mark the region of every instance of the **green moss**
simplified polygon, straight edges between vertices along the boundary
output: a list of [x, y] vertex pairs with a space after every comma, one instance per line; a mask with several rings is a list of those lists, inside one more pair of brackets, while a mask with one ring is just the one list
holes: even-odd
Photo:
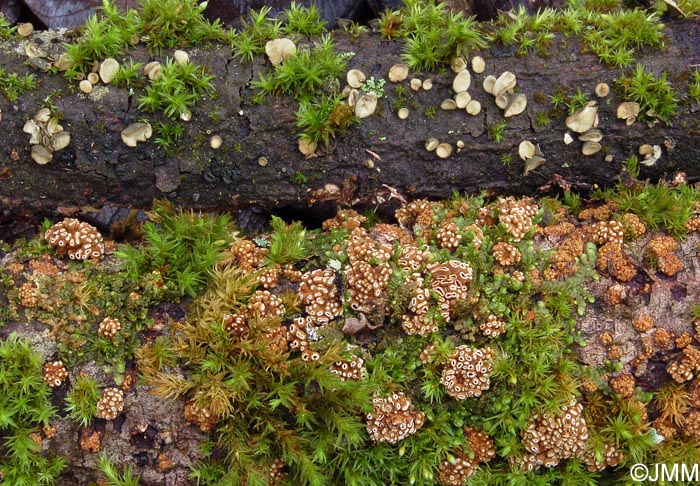
[[674, 237], [683, 237], [688, 231], [686, 224], [693, 215], [695, 206], [700, 200], [700, 192], [694, 187], [683, 185], [673, 188], [662, 182], [655, 184], [638, 182], [629, 187], [619, 185], [614, 188], [598, 192], [597, 196], [613, 202], [621, 213], [630, 212], [637, 215], [648, 225], [652, 228], [662, 228]]
[[301, 101], [296, 114], [296, 124], [300, 131], [300, 137], [317, 143], [322, 142], [326, 145], [338, 134], [342, 132], [353, 122], [357, 120], [351, 108], [340, 95], [325, 95], [310, 101]]
[[[116, 57], [129, 45], [129, 41], [133, 33], [130, 29], [133, 25], [137, 25], [134, 10], [131, 14], [123, 20], [117, 16], [117, 24], [113, 23], [108, 17], [101, 16], [94, 14], [88, 18], [82, 28], [82, 35], [76, 43], [65, 45], [65, 51], [71, 60], [73, 66], [66, 72], [70, 76], [75, 76], [79, 73], [90, 72], [94, 62], [99, 62], [109, 57]], [[104, 8], [112, 9], [117, 7], [105, 0]]]
[[214, 89], [211, 82], [214, 77], [208, 74], [205, 67], [190, 63], [181, 64], [169, 58], [162, 67], [161, 75], [146, 88], [146, 94], [139, 99], [139, 108], [154, 112], [161, 111], [169, 118], [188, 118], [196, 102], [206, 95], [213, 93]]
[[62, 458], [44, 455], [31, 435], [39, 432], [39, 427], [49, 425], [56, 411], [50, 404], [50, 389], [43, 379], [42, 372], [42, 357], [32, 350], [27, 342], [19, 338], [16, 333], [12, 333], [0, 343], [0, 386], [4, 392], [0, 403], [0, 467], [2, 484], [11, 485], [50, 485], [55, 483], [66, 463]]
[[535, 117], [536, 124], [542, 127], [548, 125], [551, 121], [547, 112], [545, 111], [541, 111], [541, 110], [536, 112]]
[[298, 221], [288, 225], [280, 218], [273, 216], [271, 222], [272, 233], [270, 237], [271, 242], [268, 255], [269, 261], [275, 264], [280, 264], [293, 263], [305, 259], [308, 253], [306, 247], [306, 231]]
[[139, 33], [145, 38], [145, 42], [149, 49], [159, 53], [164, 49], [170, 49], [201, 44], [208, 41], [222, 41], [225, 37], [224, 31], [218, 19], [212, 22], [204, 18], [203, 13], [207, 3], [194, 0], [140, 0], [140, 6], [138, 20]]
[[310, 36], [322, 34], [326, 31], [325, 24], [321, 16], [321, 12], [316, 5], [312, 3], [309, 7], [299, 5], [293, 0], [289, 7], [285, 12], [286, 18], [282, 31], [287, 34], [306, 35]]
[[518, 54], [524, 55], [535, 48], [542, 55], [546, 55], [546, 49], [554, 36], [553, 32], [559, 15], [555, 9], [549, 8], [542, 9], [534, 15], [530, 15], [525, 7], [521, 5], [517, 12], [501, 13], [494, 24], [495, 30], [490, 36], [491, 41], [507, 45], [518, 45]]
[[242, 29], [238, 32], [233, 32], [230, 36], [229, 41], [235, 56], [244, 62], [251, 62], [257, 56], [265, 54], [265, 45], [267, 41], [274, 39], [280, 36], [281, 30], [281, 23], [274, 19], [269, 18], [268, 15], [271, 10], [269, 6], [264, 6], [259, 11], [251, 10], [249, 13], [249, 21], [242, 21]]
[[626, 76], [622, 76], [616, 80], [616, 84], [623, 92], [626, 99], [638, 102], [641, 108], [640, 113], [640, 118], [644, 116], [651, 110], [651, 116], [659, 119], [668, 123], [671, 116], [676, 113], [677, 101], [675, 90], [667, 80], [667, 75], [664, 71], [659, 78], [655, 77], [653, 73], [647, 71], [644, 65], [638, 63], [635, 70]]
[[16, 27], [13, 27], [11, 23], [8, 21], [3, 13], [0, 13], [0, 40], [6, 40], [11, 39], [14, 35], [16, 31]]
[[700, 71], [694, 71], [688, 84], [688, 96], [691, 101], [697, 104], [700, 104]]
[[37, 86], [37, 81], [34, 74], [19, 75], [16, 73], [8, 73], [0, 67], [0, 91], [9, 101], [14, 103], [21, 95], [28, 91], [35, 89]]
[[147, 84], [143, 76], [143, 63], [133, 61], [131, 58], [127, 63], [122, 64], [116, 74], [112, 82], [116, 86], [128, 89], [130, 90], [136, 88], [142, 88]]
[[493, 143], [499, 144], [503, 142], [505, 138], [504, 133], [505, 129], [507, 128], [508, 124], [506, 120], [502, 120], [494, 123], [490, 126], [489, 131], [489, 138], [495, 142]]
[[193, 295], [205, 287], [210, 278], [209, 271], [218, 261], [224, 248], [233, 240], [235, 233], [228, 216], [197, 215], [193, 212], [177, 211], [166, 202], [157, 202], [150, 214], [153, 222], [146, 222], [143, 229], [146, 244], [140, 250], [125, 245], [115, 254], [123, 259], [127, 270], [133, 279], [137, 279], [145, 273], [156, 271], [161, 273], [166, 283], [176, 295]]
[[574, 94], [568, 96], [568, 98], [565, 103], [569, 115], [572, 115], [578, 111], [586, 106], [589, 101], [589, 97], [588, 93], [584, 92], [578, 87]]
[[155, 128], [156, 134], [155, 143], [163, 150], [166, 155], [172, 155], [181, 141], [184, 133], [185, 128], [181, 123], [173, 122], [158, 122]]
[[71, 384], [71, 388], [65, 399], [65, 409], [71, 419], [86, 428], [89, 425], [97, 412], [97, 404], [101, 398], [101, 394], [99, 386], [95, 380], [89, 376], [78, 376]]
[[335, 45], [330, 35], [323, 35], [320, 43], [312, 48], [300, 48], [295, 56], [275, 67], [273, 72], [266, 75], [261, 74], [259, 80], [253, 81], [252, 86], [265, 94], [290, 94], [299, 99], [306, 99], [324, 90], [330, 85], [337, 84], [337, 79], [345, 74], [345, 67], [352, 54], [335, 53]]
[[94, 62], [99, 62], [109, 57], [116, 57], [133, 44], [143, 40], [150, 50], [159, 53], [163, 50], [189, 46], [215, 40], [224, 40], [226, 35], [218, 21], [211, 23], [203, 17], [202, 13], [206, 5], [195, 0], [140, 0], [139, 9], [128, 8], [123, 12], [110, 0], [103, 0], [100, 12], [89, 17], [82, 29], [83, 34], [76, 43], [66, 45], [66, 52], [74, 64], [67, 74], [74, 75], [90, 71]]
[[636, 57], [639, 50], [645, 48], [661, 49], [664, 45], [663, 25], [659, 20], [659, 15], [636, 8], [631, 10], [625, 9], [601, 15], [594, 14], [589, 16], [595, 28], [585, 34], [585, 40], [590, 49], [606, 63], [614, 66], [623, 67], [630, 65]]
[[466, 57], [470, 51], [485, 47], [486, 41], [482, 33], [478, 30], [476, 22], [472, 19], [464, 19], [462, 12], [450, 12], [443, 3], [426, 2], [421, 0], [407, 0], [399, 14], [388, 14], [383, 17], [383, 31], [397, 30], [397, 35], [403, 38], [405, 43], [402, 58], [412, 71], [435, 71], [451, 62], [452, 58], [460, 56]]
[[119, 472], [110, 459], [104, 451], [100, 457], [99, 468], [106, 478], [106, 482], [107, 486], [139, 486], [139, 476], [134, 476], [131, 466], [125, 466], [122, 473]]

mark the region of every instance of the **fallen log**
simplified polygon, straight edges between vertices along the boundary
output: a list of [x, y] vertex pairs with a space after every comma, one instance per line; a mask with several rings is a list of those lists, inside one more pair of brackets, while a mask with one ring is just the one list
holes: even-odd
[[[484, 57], [487, 69], [481, 74], [473, 74], [469, 94], [483, 106], [479, 115], [469, 115], [463, 110], [441, 110], [441, 101], [452, 96], [453, 72], [412, 73], [406, 81], [396, 84], [387, 81], [375, 114], [354, 124], [309, 158], [299, 153], [295, 115], [298, 105], [291, 96], [268, 96], [255, 104], [251, 82], [270, 69], [268, 60], [259, 57], [251, 64], [240, 63], [226, 45], [202, 46], [190, 51], [190, 61], [205, 66], [214, 77], [215, 96], [198, 102], [179, 144], [167, 153], [152, 139], [133, 148], [124, 145], [119, 134], [131, 123], [146, 119], [153, 125], [166, 119], [138, 109], [138, 99], [125, 89], [102, 85], [87, 96], [78, 89], [77, 82], [58, 74], [36, 73], [40, 85], [12, 102], [0, 95], [0, 201], [6, 223], [22, 213], [32, 214], [59, 209], [64, 213], [111, 205], [120, 207], [149, 208], [153, 199], [167, 197], [176, 204], [197, 209], [235, 210], [254, 206], [269, 211], [285, 208], [303, 208], [325, 202], [324, 208], [355, 205], [376, 205], [396, 198], [446, 198], [455, 191], [500, 194], [531, 194], [558, 188], [581, 190], [614, 184], [630, 156], [638, 153], [641, 144], [659, 145], [662, 156], [651, 166], [640, 165], [640, 178], [658, 179], [683, 171], [691, 182], [700, 180], [700, 117], [687, 95], [689, 77], [700, 63], [700, 22], [694, 20], [667, 21], [665, 49], [642, 51], [636, 61], [658, 76], [665, 71], [679, 98], [677, 111], [666, 124], [648, 117], [629, 126], [615, 116], [617, 107], [624, 99], [614, 82], [626, 71], [605, 67], [594, 54], [587, 53], [581, 39], [556, 34], [545, 53], [518, 54], [515, 48], [494, 47], [470, 54]], [[564, 143], [566, 113], [552, 108], [551, 95], [578, 91], [597, 101], [602, 150], [590, 156], [581, 154], [582, 142]], [[377, 80], [386, 77], [390, 67], [401, 60], [403, 44], [367, 32], [356, 37], [336, 32], [337, 51], [354, 53], [347, 67], [360, 69]], [[44, 106], [60, 114], [60, 123], [71, 135], [71, 143], [44, 166], [32, 161], [28, 134], [22, 128]], [[40, 32], [27, 39], [4, 42], [0, 65], [6, 72], [29, 73], [27, 47], [31, 42], [55, 58], [62, 52], [60, 34]], [[526, 111], [507, 119], [481, 84], [488, 73], [497, 76], [508, 70], [517, 76], [517, 92], [527, 95]], [[539, 145], [546, 162], [524, 176], [524, 163], [518, 156], [518, 145], [525, 139]], [[444, 160], [423, 147], [430, 136], [451, 144], [454, 151]], [[154, 57], [143, 47], [135, 47], [127, 56], [135, 61], [164, 60], [170, 51]], [[409, 86], [409, 78], [432, 79], [433, 89], [413, 91]], [[603, 81], [613, 89], [606, 98], [595, 97], [594, 87]], [[411, 113], [404, 121], [397, 116], [398, 106], [408, 107]], [[210, 147], [210, 136], [221, 136], [222, 146], [216, 150]]]

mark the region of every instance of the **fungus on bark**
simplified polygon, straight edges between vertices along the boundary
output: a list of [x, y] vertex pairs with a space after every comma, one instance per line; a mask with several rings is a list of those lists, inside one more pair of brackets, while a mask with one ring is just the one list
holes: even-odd
[[54, 225], [46, 231], [44, 237], [51, 247], [56, 249], [57, 253], [62, 257], [67, 254], [71, 259], [83, 260], [87, 259], [100, 260], [104, 254], [104, 245], [102, 236], [96, 228], [87, 223], [78, 220], [74, 218], [65, 218], [64, 220]]
[[457, 302], [467, 300], [469, 287], [472, 280], [472, 269], [467, 263], [457, 260], [450, 260], [444, 263], [429, 265], [428, 269], [432, 276], [430, 284], [430, 289], [438, 295], [438, 302], [440, 314], [447, 323], [450, 319]]
[[384, 398], [375, 398], [373, 402], [374, 408], [373, 412], [366, 414], [366, 428], [372, 440], [377, 443], [386, 442], [394, 444], [414, 433], [422, 427], [425, 420], [425, 413], [415, 410], [410, 398], [399, 392]]
[[42, 368], [42, 374], [45, 382], [52, 388], [60, 386], [66, 379], [68, 377], [68, 373], [62, 361], [60, 360], [54, 360], [56, 361], [46, 362]]
[[481, 348], [473, 348], [463, 345], [456, 348], [449, 358], [442, 372], [441, 382], [447, 389], [448, 394], [458, 400], [463, 400], [470, 397], [479, 397], [483, 391], [488, 390], [490, 386], [490, 375], [492, 371], [492, 363], [495, 357], [495, 351], [489, 347]]
[[124, 399], [122, 390], [111, 387], [103, 390], [101, 398], [97, 405], [96, 417], [107, 420], [113, 420], [123, 411], [124, 405]]
[[342, 311], [342, 306], [340, 302], [340, 297], [335, 282], [335, 272], [331, 269], [318, 269], [304, 273], [299, 286], [298, 294], [308, 316], [315, 322], [319, 324], [324, 324], [341, 315]]
[[121, 323], [115, 318], [106, 317], [99, 325], [98, 330], [99, 335], [107, 339], [113, 339], [117, 335], [121, 328]]
[[576, 457], [584, 452], [588, 435], [588, 428], [584, 418], [582, 405], [572, 398], [568, 404], [562, 407], [560, 413], [550, 413], [536, 414], [530, 419], [528, 427], [522, 433], [523, 444], [528, 453], [520, 462], [525, 469], [530, 470], [543, 466], [552, 467], [558, 465], [560, 460]]

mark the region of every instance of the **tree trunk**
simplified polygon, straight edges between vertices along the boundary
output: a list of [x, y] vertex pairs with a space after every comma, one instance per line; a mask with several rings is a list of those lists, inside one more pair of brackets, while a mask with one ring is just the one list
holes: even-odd
[[[441, 101], [451, 96], [452, 72], [410, 74], [434, 82], [431, 91], [412, 91], [404, 80], [409, 117], [405, 121], [397, 118], [395, 84], [387, 81], [377, 112], [320, 148], [316, 157], [304, 158], [297, 148], [296, 103], [291, 97], [267, 97], [262, 104], [251, 104], [254, 93], [249, 83], [270, 67], [267, 61], [259, 58], [253, 65], [243, 65], [233, 58], [228, 46], [200, 47], [189, 52], [191, 61], [206, 66], [215, 76], [216, 97], [198, 102], [180, 145], [168, 156], [151, 139], [131, 149], [120, 140], [120, 132], [128, 125], [146, 117], [153, 125], [164, 118], [138, 110], [138, 97], [111, 85], [88, 96], [79, 92], [77, 83], [62, 76], [37, 73], [39, 88], [21, 96], [14, 104], [0, 96], [3, 119], [0, 123], [0, 198], [6, 222], [22, 212], [105, 206], [149, 208], [153, 199], [167, 197], [177, 204], [191, 208], [233, 210], [254, 206], [267, 210], [307, 206], [329, 200], [330, 206], [358, 204], [374, 205], [398, 195], [408, 198], [447, 198], [453, 191], [532, 194], [553, 184], [581, 190], [615, 183], [626, 159], [646, 143], [663, 147], [662, 157], [651, 167], [641, 166], [640, 178], [658, 179], [676, 171], [686, 172], [690, 181], [700, 180], [700, 117], [687, 99], [689, 74], [700, 64], [700, 24], [696, 19], [667, 22], [665, 50], [642, 53], [638, 60], [657, 76], [666, 70], [680, 100], [670, 124], [635, 122], [631, 127], [616, 118], [616, 108], [623, 99], [614, 82], [623, 72], [603, 66], [595, 55], [586, 53], [579, 39], [556, 36], [546, 54], [517, 55], [514, 48], [495, 47], [478, 53], [486, 60], [486, 72], [472, 75], [471, 96], [481, 102], [482, 112], [474, 117], [462, 110], [446, 111], [439, 108]], [[562, 88], [570, 94], [579, 89], [598, 101], [603, 150], [592, 156], [583, 156], [580, 141], [564, 144], [565, 114], [552, 108], [549, 96]], [[69, 146], [56, 154], [50, 164], [39, 166], [30, 159], [29, 135], [21, 131], [24, 123], [50, 102], [62, 113], [61, 125], [73, 136]], [[336, 34], [337, 50], [355, 52], [347, 68], [358, 68], [376, 79], [386, 78], [390, 67], [401, 60], [402, 41], [384, 41], [377, 35], [365, 34], [356, 39]], [[487, 74], [499, 75], [507, 69], [517, 75], [517, 91], [528, 96], [526, 112], [508, 119], [500, 144], [490, 134], [495, 124], [504, 120], [503, 113], [480, 85]], [[524, 177], [517, 145], [525, 139], [538, 143], [547, 162]], [[8, 72], [28, 73], [22, 44], [5, 46], [0, 65]], [[425, 150], [424, 143], [430, 136], [462, 148], [444, 160]], [[39, 33], [31, 40], [52, 55], [62, 51], [60, 42], [46, 41], [47, 33]], [[607, 82], [613, 90], [606, 99], [597, 99], [592, 90], [599, 82]], [[145, 48], [137, 48], [128, 54], [136, 61], [152, 60]], [[209, 147], [210, 135], [221, 136], [224, 145], [216, 151]], [[550, 123], [538, 123], [538, 115], [548, 115]], [[258, 161], [264, 156], [268, 163], [263, 167]]]

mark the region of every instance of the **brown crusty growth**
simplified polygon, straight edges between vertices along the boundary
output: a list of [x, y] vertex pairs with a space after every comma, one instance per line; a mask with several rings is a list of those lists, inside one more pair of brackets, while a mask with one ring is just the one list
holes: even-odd
[[428, 317], [430, 293], [429, 289], [424, 286], [424, 279], [420, 273], [415, 272], [408, 277], [405, 284], [406, 288], [411, 289], [412, 295], [408, 305], [408, 313], [402, 315], [402, 327], [408, 335], [418, 335], [425, 336], [439, 329], [435, 320]]
[[633, 396], [635, 392], [636, 382], [635, 378], [630, 373], [626, 372], [621, 374], [618, 376], [610, 378], [609, 383], [611, 387], [615, 392], [619, 394], [624, 398], [629, 398]]
[[363, 358], [353, 355], [350, 360], [336, 361], [331, 367], [331, 372], [339, 375], [341, 381], [362, 379], [366, 375], [366, 371], [364, 367], [364, 362]]
[[671, 237], [663, 235], [659, 235], [651, 239], [645, 247], [645, 251], [646, 255], [656, 262], [658, 269], [667, 276], [673, 276], [684, 268], [684, 264], [675, 252], [678, 248], [678, 243]]
[[503, 241], [500, 241], [495, 243], [492, 249], [492, 254], [494, 258], [498, 263], [500, 265], [505, 267], [513, 265], [521, 261], [521, 254], [518, 248]]
[[349, 295], [348, 303], [353, 310], [368, 312], [377, 306], [382, 307], [388, 299], [385, 291], [392, 273], [391, 267], [387, 263], [383, 263], [373, 266], [364, 261], [357, 261], [348, 267], [346, 271], [347, 284], [347, 288]]
[[301, 301], [305, 308], [306, 313], [318, 324], [328, 323], [331, 320], [341, 315], [342, 311], [338, 290], [335, 284], [335, 272], [331, 269], [318, 269], [304, 273], [302, 277], [298, 292]]
[[51, 247], [56, 249], [57, 253], [62, 257], [67, 254], [71, 259], [84, 260], [88, 259], [99, 260], [104, 256], [104, 245], [102, 236], [96, 228], [87, 223], [78, 220], [74, 218], [65, 218], [64, 220], [54, 225], [46, 231], [44, 237]]
[[113, 420], [123, 411], [124, 405], [124, 399], [122, 390], [112, 387], [103, 389], [102, 396], [97, 405], [96, 417], [107, 420]]
[[498, 199], [498, 221], [506, 228], [513, 238], [515, 242], [521, 241], [524, 236], [529, 232], [532, 227], [532, 217], [536, 215], [539, 209], [533, 198], [525, 198], [518, 200], [511, 196]]
[[340, 209], [334, 218], [323, 221], [322, 228], [325, 231], [330, 231], [334, 229], [343, 228], [353, 231], [366, 221], [366, 217], [358, 213], [352, 209]]
[[284, 317], [285, 311], [284, 305], [281, 299], [273, 294], [266, 290], [257, 290], [249, 299], [247, 305], [247, 312], [250, 317], [256, 317], [260, 319], [271, 318], [271, 319]]
[[453, 221], [448, 219], [441, 222], [436, 235], [436, 239], [439, 247], [454, 251], [459, 245], [462, 239], [458, 226]]
[[383, 442], [396, 443], [414, 433], [422, 427], [425, 417], [423, 412], [415, 410], [410, 398], [399, 392], [384, 398], [377, 398], [373, 399], [374, 411], [365, 415], [367, 422], [366, 427], [371, 439], [377, 443]]
[[469, 287], [472, 279], [472, 269], [468, 264], [458, 260], [450, 260], [441, 264], [434, 264], [427, 267], [432, 276], [430, 287], [438, 296], [438, 304], [440, 313], [446, 322], [450, 320], [451, 314], [458, 301], [463, 301], [467, 299]]
[[506, 328], [506, 324], [503, 320], [498, 318], [495, 314], [490, 314], [486, 321], [482, 321], [479, 325], [480, 329], [485, 336], [491, 338], [496, 337], [505, 332]]
[[616, 245], [622, 245], [624, 238], [623, 224], [616, 221], [600, 221], [593, 224], [589, 227], [590, 236], [590, 240], [597, 245], [603, 245], [607, 243], [612, 243]]
[[310, 348], [310, 339], [309, 335], [315, 332], [314, 320], [308, 316], [295, 318], [286, 333], [286, 337], [291, 350], [299, 350], [303, 361], [308, 362], [315, 361], [320, 358], [320, 353]]
[[[622, 459], [622, 453], [618, 450], [617, 450], [613, 444], [607, 443], [604, 445], [602, 461], [597, 461], [594, 448], [590, 448], [580, 456], [582, 462], [587, 465], [587, 470], [591, 472], [597, 472], [602, 470], [609, 466], [612, 467], [617, 467]], [[664, 437], [669, 437], [664, 433], [663, 433]]]
[[199, 404], [198, 398], [201, 398], [203, 392], [199, 391], [193, 399], [187, 401], [184, 408], [184, 416], [186, 421], [190, 424], [197, 425], [202, 432], [210, 432], [217, 420], [217, 418], [208, 407]]
[[459, 400], [463, 400], [469, 397], [477, 397], [490, 387], [490, 374], [492, 370], [492, 363], [495, 357], [495, 351], [489, 347], [481, 348], [473, 348], [463, 345], [456, 348], [449, 358], [442, 372], [441, 382], [447, 389], [449, 395]]
[[477, 430], [473, 428], [466, 428], [464, 431], [469, 447], [472, 451], [473, 457], [468, 454], [461, 448], [453, 454], [453, 460], [445, 460], [440, 467], [438, 475], [438, 481], [441, 486], [461, 486], [465, 484], [468, 477], [473, 474], [480, 463], [487, 462], [495, 456], [495, 450], [493, 441], [485, 432]]
[[50, 362], [46, 362], [42, 368], [42, 374], [45, 381], [50, 387], [54, 388], [59, 386], [66, 380], [68, 373], [62, 361], [60, 360]]
[[523, 444], [529, 453], [520, 462], [523, 468], [530, 470], [543, 466], [550, 467], [556, 466], [561, 460], [579, 456], [584, 452], [588, 438], [588, 428], [582, 413], [584, 408], [573, 397], [568, 405], [564, 406], [559, 413], [550, 413], [536, 414], [530, 419], [528, 427], [522, 433]]
[[121, 328], [121, 323], [117, 319], [108, 317], [102, 321], [99, 325], [98, 331], [99, 335], [107, 339], [112, 339], [117, 335]]
[[686, 346], [683, 350], [680, 360], [673, 361], [667, 368], [667, 371], [676, 382], [681, 383], [691, 380], [700, 370], [700, 350], [694, 346]]
[[20, 298], [20, 302], [22, 306], [29, 308], [35, 307], [39, 304], [38, 293], [38, 289], [35, 283], [31, 282], [26, 282], [21, 286], [19, 288], [18, 293]]
[[358, 228], [353, 230], [348, 239], [346, 253], [348, 257], [350, 264], [353, 265], [358, 262], [368, 262], [372, 261], [387, 262], [391, 259], [393, 251], [393, 245], [386, 242], [373, 239], [363, 228]]
[[473, 475], [476, 470], [477, 464], [470, 457], [467, 453], [462, 450], [458, 450], [453, 455], [452, 460], [445, 459], [442, 464], [438, 472], [438, 483], [442, 486], [462, 486], [466, 483], [468, 478]]

